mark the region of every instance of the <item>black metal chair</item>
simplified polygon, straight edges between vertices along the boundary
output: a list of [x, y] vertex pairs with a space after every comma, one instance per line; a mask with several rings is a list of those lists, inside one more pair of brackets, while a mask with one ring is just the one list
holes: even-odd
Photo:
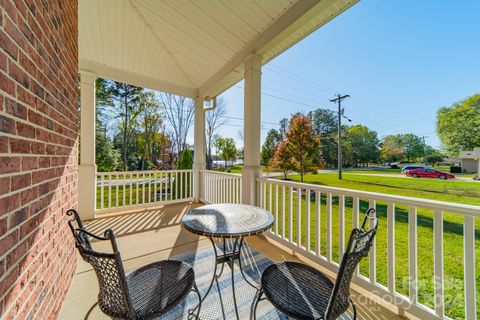
[[[260, 288], [253, 306], [252, 315], [256, 320], [256, 311], [259, 301], [267, 299], [278, 309], [290, 317], [301, 319], [322, 319], [329, 320], [336, 319], [348, 310], [350, 304], [352, 305], [354, 319], [356, 319], [356, 308], [350, 297], [350, 284], [354, 271], [363, 257], [367, 256], [375, 236], [378, 222], [375, 216], [375, 209], [369, 208], [365, 216], [361, 227], [352, 230], [345, 252], [342, 259], [335, 283], [321, 272], [305, 264], [294, 262], [283, 262], [270, 265], [262, 274]], [[367, 232], [366, 228], [366, 222], [370, 218], [373, 223]]]
[[[148, 319], [160, 316], [184, 300], [191, 291], [195, 291], [199, 298], [198, 312], [194, 314], [195, 309], [189, 310], [189, 318], [198, 318], [201, 306], [201, 298], [195, 282], [194, 270], [191, 266], [181, 261], [167, 260], [157, 262], [146, 265], [128, 274], [125, 273], [113, 231], [109, 229], [105, 231], [103, 237], [90, 233], [85, 229], [77, 211], [70, 208], [66, 215], [74, 217], [67, 221], [75, 239], [76, 245], [83, 259], [92, 265], [97, 277], [99, 285], [98, 304], [102, 311], [113, 318], [120, 319]], [[90, 238], [101, 240], [110, 240], [113, 253], [96, 252], [92, 247]]]

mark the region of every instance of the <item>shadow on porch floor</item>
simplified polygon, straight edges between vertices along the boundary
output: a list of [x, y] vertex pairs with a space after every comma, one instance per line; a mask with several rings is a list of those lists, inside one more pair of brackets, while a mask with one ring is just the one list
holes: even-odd
[[[211, 254], [211, 244], [206, 238], [195, 235], [181, 228], [180, 222], [185, 211], [202, 204], [185, 203], [151, 209], [101, 216], [87, 223], [87, 228], [94, 233], [102, 234], [105, 229], [112, 228], [115, 232], [126, 270], [130, 270], [148, 263], [173, 257], [185, 259], [191, 262], [194, 266], [198, 281], [208, 283], [211, 276], [205, 269], [209, 271], [213, 270], [213, 257], [209, 259]], [[109, 319], [94, 305], [97, 300], [98, 285], [92, 268], [78, 256], [78, 266], [73, 278], [72, 285], [68, 293], [60, 314], [60, 319]], [[283, 250], [276, 244], [260, 236], [247, 238], [249, 248], [244, 249], [246, 261], [254, 261], [259, 265], [264, 265], [270, 261], [294, 260], [300, 261], [300, 259]], [[218, 292], [211, 294], [211, 301], [206, 300], [206, 308], [202, 315], [202, 319], [211, 319], [218, 314], [218, 318], [232, 319], [233, 306], [231, 302], [231, 289], [221, 284], [221, 296]], [[402, 318], [381, 305], [352, 290], [352, 296], [356, 302], [359, 319], [377, 320], [384, 319], [400, 319]], [[241, 319], [248, 318], [249, 307], [254, 293], [252, 288], [251, 299], [247, 288], [237, 287], [237, 292], [241, 292], [239, 302]], [[276, 319], [281, 318], [266, 301], [259, 315], [265, 315], [269, 319]], [[166, 316], [167, 320], [177, 318], [189, 307], [187, 303], [181, 310]], [[247, 272], [255, 280], [261, 270], [256, 265]], [[96, 250], [109, 251], [109, 243], [95, 243]], [[230, 275], [230, 270], [226, 269], [221, 277], [229, 283]], [[237, 276], [235, 284], [243, 285], [243, 279]], [[211, 268], [206, 264], [205, 260], [211, 260]]]

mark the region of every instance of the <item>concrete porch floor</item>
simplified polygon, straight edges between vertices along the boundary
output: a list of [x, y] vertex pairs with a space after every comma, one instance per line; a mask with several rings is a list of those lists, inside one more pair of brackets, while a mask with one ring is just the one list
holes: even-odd
[[[181, 219], [184, 213], [190, 209], [202, 205], [191, 203], [179, 204], [155, 208], [138, 210], [100, 216], [86, 224], [89, 231], [102, 235], [104, 230], [110, 228], [114, 230], [126, 270], [133, 269], [152, 262], [168, 258], [179, 254], [212, 246], [206, 238], [195, 235], [181, 228]], [[96, 277], [90, 265], [83, 261], [78, 254], [78, 265], [70, 288], [62, 307], [59, 319], [108, 319], [95, 304], [97, 300], [98, 288]], [[368, 293], [353, 285], [351, 292], [357, 307], [358, 319], [378, 320], [383, 319], [402, 319], [407, 318], [398, 315], [391, 311], [395, 308], [390, 305], [377, 303], [368, 298]], [[333, 278], [335, 276], [312, 262], [300, 256], [293, 256], [289, 250], [272, 241], [261, 236], [247, 237], [247, 243], [272, 261], [300, 261], [313, 265]], [[99, 250], [110, 252], [110, 243], [98, 243], [94, 246]]]

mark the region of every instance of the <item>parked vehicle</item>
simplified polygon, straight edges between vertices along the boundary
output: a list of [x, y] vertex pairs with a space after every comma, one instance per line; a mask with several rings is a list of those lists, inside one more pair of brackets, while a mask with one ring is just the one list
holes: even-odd
[[426, 168], [426, 166], [420, 165], [408, 165], [403, 167], [402, 166], [401, 172], [405, 174], [407, 174], [408, 171], [416, 169], [425, 168]]
[[443, 180], [456, 178], [454, 177], [456, 176], [449, 173], [444, 172], [433, 169], [427, 168], [418, 168], [416, 169], [410, 170], [405, 174], [408, 176], [416, 178], [424, 177], [431, 178], [437, 178]]

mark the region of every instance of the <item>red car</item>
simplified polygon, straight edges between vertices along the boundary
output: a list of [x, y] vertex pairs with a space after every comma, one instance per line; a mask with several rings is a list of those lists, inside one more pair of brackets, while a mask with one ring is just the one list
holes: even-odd
[[443, 179], [441, 180], [451, 179], [455, 178], [455, 176], [449, 173], [438, 171], [434, 169], [426, 168], [420, 168], [408, 171], [406, 175], [412, 177], [417, 178], [421, 177], [434, 178]]

